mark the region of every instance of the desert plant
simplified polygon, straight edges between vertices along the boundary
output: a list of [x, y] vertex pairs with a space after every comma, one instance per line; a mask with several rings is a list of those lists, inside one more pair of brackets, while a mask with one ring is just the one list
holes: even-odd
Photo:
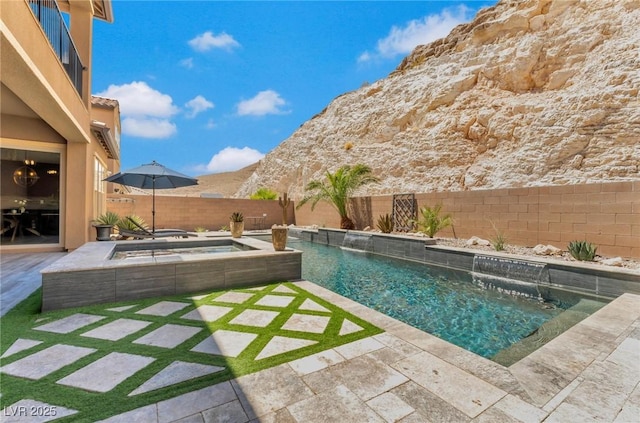
[[586, 241], [571, 241], [568, 246], [568, 250], [573, 257], [577, 260], [582, 261], [593, 261], [596, 254], [597, 246], [585, 240]]
[[353, 221], [348, 216], [348, 200], [354, 191], [364, 185], [378, 181], [378, 179], [372, 175], [372, 170], [369, 166], [362, 164], [357, 164], [353, 166], [347, 165], [341, 167], [334, 173], [326, 172], [326, 181], [311, 180], [304, 189], [308, 192], [295, 208], [299, 208], [311, 200], [311, 211], [319, 201], [328, 201], [338, 212], [341, 219], [340, 229], [355, 229]]
[[393, 232], [394, 225], [393, 224], [393, 220], [391, 215], [387, 213], [387, 214], [379, 216], [377, 222], [377, 227], [381, 232], [385, 233], [389, 233]]
[[506, 236], [502, 230], [498, 229], [494, 223], [495, 222], [491, 222], [491, 224], [495, 233], [494, 237], [490, 239], [491, 244], [496, 251], [502, 251], [505, 249], [505, 245], [507, 240]]
[[242, 213], [240, 212], [233, 212], [230, 217], [230, 221], [233, 222], [242, 222], [244, 221], [244, 217]]
[[207, 229], [203, 227], [199, 226], [194, 228], [194, 232], [207, 232]]
[[347, 142], [344, 144], [344, 148], [346, 151], [350, 151], [353, 147], [353, 143], [351, 142]]
[[250, 199], [255, 200], [275, 200], [277, 197], [277, 193], [274, 191], [270, 189], [266, 188], [259, 188], [257, 191], [250, 196]]
[[225, 225], [224, 225], [220, 227], [219, 231], [220, 231], [224, 232], [229, 231], [229, 227]]
[[120, 220], [120, 216], [116, 213], [115, 212], [107, 211], [107, 212], [101, 215], [96, 219], [94, 220], [94, 224], [97, 225], [108, 225], [113, 226], [117, 225], [118, 221]]
[[132, 222], [133, 221], [143, 228], [148, 229], [148, 227], [144, 220], [140, 216], [136, 215], [129, 215], [122, 218], [118, 221], [116, 226], [120, 229], [131, 231], [136, 231], [141, 229]]
[[287, 193], [283, 193], [283, 196], [278, 198], [278, 203], [279, 205], [282, 209], [282, 223], [283, 225], [287, 225], [288, 221], [287, 211], [290, 204], [290, 200], [287, 195]]
[[452, 225], [453, 220], [450, 214], [441, 215], [442, 204], [438, 204], [433, 207], [423, 207], [419, 209], [422, 216], [416, 223], [420, 229], [420, 231], [432, 238], [436, 233], [445, 228]]

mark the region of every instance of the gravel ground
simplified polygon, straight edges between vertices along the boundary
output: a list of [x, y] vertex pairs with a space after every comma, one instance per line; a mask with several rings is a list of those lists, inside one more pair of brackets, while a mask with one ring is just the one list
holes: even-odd
[[[532, 248], [506, 244], [503, 253], [540, 258], [544, 258], [552, 260], [573, 262], [577, 262], [567, 250], [562, 251], [561, 255], [547, 256], [536, 254]], [[483, 246], [479, 245], [467, 246], [467, 239], [441, 238], [435, 237], [438, 245], [462, 248], [471, 250], [486, 251], [495, 251], [492, 246]], [[620, 267], [633, 270], [640, 271], [640, 261], [629, 259], [623, 259]], [[614, 267], [602, 263], [603, 260], [612, 259], [609, 256], [605, 257], [596, 255], [594, 263], [608, 267]]]

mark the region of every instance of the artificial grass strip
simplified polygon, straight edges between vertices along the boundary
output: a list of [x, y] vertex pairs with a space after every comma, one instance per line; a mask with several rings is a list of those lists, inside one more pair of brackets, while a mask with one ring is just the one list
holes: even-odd
[[[80, 412], [57, 421], [94, 421], [210, 386], [237, 377], [272, 367], [370, 336], [381, 333], [381, 329], [289, 282], [271, 284], [260, 290], [245, 288], [212, 292], [201, 298], [193, 299], [187, 295], [88, 306], [40, 314], [41, 290], [37, 291], [0, 319], [1, 336], [0, 355], [20, 338], [43, 342], [1, 360], [1, 365], [6, 365], [57, 344], [62, 344], [95, 349], [95, 352], [38, 380], [30, 380], [1, 373], [1, 387], [0, 408], [4, 409], [22, 399], [32, 399], [53, 405], [66, 407]], [[155, 358], [152, 362], [106, 393], [97, 393], [58, 384], [59, 380], [113, 352], [126, 353]], [[129, 397], [131, 392], [172, 363], [178, 361], [223, 367], [222, 371]], [[217, 330], [223, 330], [254, 334], [256, 338], [236, 358], [189, 351]], [[168, 324], [201, 328], [201, 330], [174, 348], [165, 348], [132, 342]], [[147, 326], [115, 341], [81, 336], [85, 333], [119, 319], [127, 319], [151, 322]], [[33, 329], [78, 313], [103, 316], [101, 320], [77, 329], [67, 334], [61, 334]], [[259, 352], [276, 336], [301, 339], [316, 342], [311, 345], [256, 361]], [[324, 333], [303, 332], [281, 329], [294, 314], [329, 317]], [[264, 328], [231, 323], [231, 321], [246, 310], [278, 311], [278, 315]], [[228, 306], [231, 310], [213, 322], [185, 319], [181, 317], [203, 305]], [[183, 302], [189, 306], [165, 316], [137, 314], [137, 312], [161, 301]], [[293, 297], [287, 306], [281, 307], [256, 304], [267, 295]], [[253, 295], [240, 304], [218, 300], [226, 292], [240, 292]], [[341, 336], [339, 332], [345, 318], [363, 328], [359, 331]], [[298, 308], [309, 298], [329, 311], [302, 310]], [[293, 293], [273, 291], [280, 285], [288, 287]], [[106, 309], [125, 306], [133, 306], [123, 311], [111, 311]]]

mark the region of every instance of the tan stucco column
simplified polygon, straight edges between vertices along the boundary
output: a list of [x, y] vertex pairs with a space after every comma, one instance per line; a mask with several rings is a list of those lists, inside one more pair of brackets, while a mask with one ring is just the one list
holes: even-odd
[[65, 248], [71, 250], [76, 249], [90, 240], [92, 212], [93, 208], [93, 183], [92, 179], [94, 163], [89, 144], [81, 143], [67, 143], [67, 167], [66, 194], [65, 241]]

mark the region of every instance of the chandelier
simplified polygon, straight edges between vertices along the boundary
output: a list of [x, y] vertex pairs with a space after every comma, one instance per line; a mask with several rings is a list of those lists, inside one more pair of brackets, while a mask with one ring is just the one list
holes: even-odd
[[34, 169], [28, 166], [22, 166], [14, 171], [13, 176], [13, 182], [20, 186], [27, 187], [34, 185], [38, 181], [39, 177]]

